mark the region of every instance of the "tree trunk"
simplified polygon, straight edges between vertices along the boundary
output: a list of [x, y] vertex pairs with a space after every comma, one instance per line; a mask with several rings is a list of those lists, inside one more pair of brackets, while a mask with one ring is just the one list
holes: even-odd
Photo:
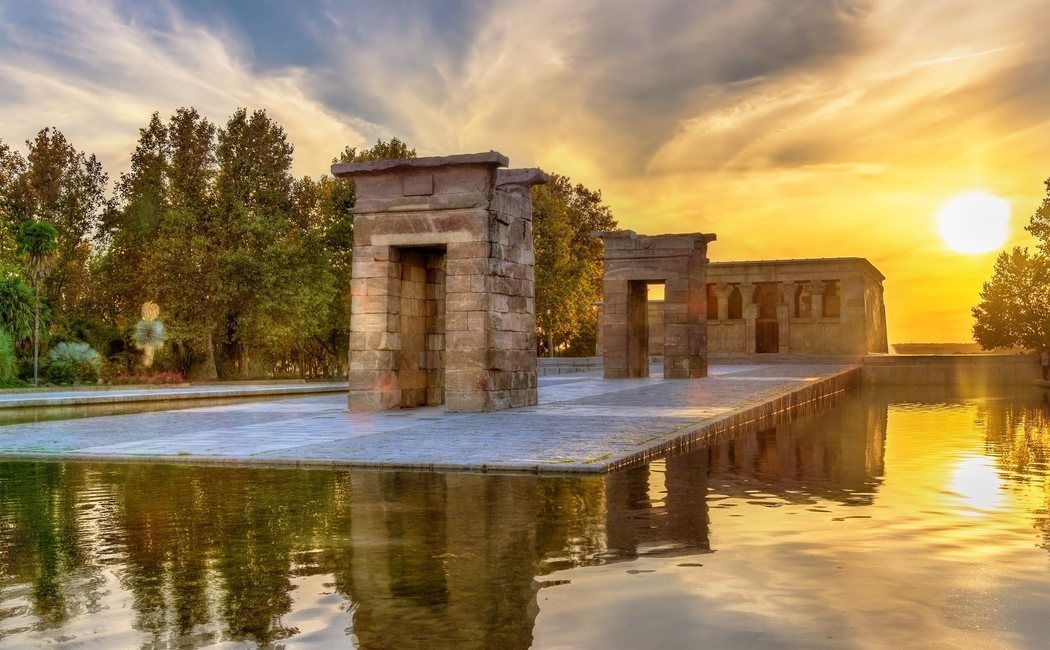
[[205, 347], [205, 353], [206, 357], [205, 364], [205, 369], [207, 380], [215, 380], [218, 378], [215, 358], [213, 338], [212, 333], [209, 331], [206, 336]]

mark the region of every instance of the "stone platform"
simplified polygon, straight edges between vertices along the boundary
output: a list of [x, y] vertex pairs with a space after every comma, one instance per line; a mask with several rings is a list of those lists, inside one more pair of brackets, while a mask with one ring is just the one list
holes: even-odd
[[371, 413], [348, 413], [343, 395], [301, 397], [221, 406], [0, 426], [0, 458], [148, 461], [279, 465], [353, 466], [543, 472], [601, 472], [644, 461], [653, 456], [715, 436], [730, 435], [736, 427], [765, 426], [793, 412], [815, 408], [861, 380], [858, 365], [753, 365], [711, 366], [709, 378], [688, 380], [642, 379], [603, 380], [597, 373], [540, 378], [539, 405], [490, 413], [447, 413], [439, 406]]

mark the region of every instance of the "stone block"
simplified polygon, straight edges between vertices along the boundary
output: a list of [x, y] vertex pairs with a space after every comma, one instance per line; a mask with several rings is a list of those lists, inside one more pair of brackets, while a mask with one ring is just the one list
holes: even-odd
[[448, 331], [445, 335], [445, 339], [448, 351], [455, 352], [469, 350], [483, 350], [488, 349], [490, 344], [489, 333], [483, 330], [463, 330], [459, 331]]
[[480, 311], [484, 311], [489, 308], [490, 296], [483, 293], [473, 293], [451, 293], [447, 294], [445, 303], [446, 313], [450, 315], [459, 312]]

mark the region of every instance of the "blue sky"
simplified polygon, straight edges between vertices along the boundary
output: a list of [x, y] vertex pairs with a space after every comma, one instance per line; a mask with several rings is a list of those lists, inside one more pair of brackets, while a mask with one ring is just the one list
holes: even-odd
[[1014, 208], [1012, 243], [1026, 243], [1022, 226], [1044, 192], [1041, 181], [1050, 174], [1050, 52], [1045, 40], [1046, 0], [659, 0], [352, 2], [345, 1], [123, 2], [100, 0], [0, 1], [0, 140], [16, 146], [46, 125], [59, 127], [77, 147], [98, 155], [112, 178], [125, 169], [139, 129], [155, 110], [164, 115], [191, 104], [220, 126], [237, 107], [264, 108], [285, 128], [295, 146], [295, 173], [318, 177], [344, 145], [362, 146], [396, 135], [427, 155], [498, 149], [516, 166], [540, 166], [601, 190], [623, 226], [646, 232], [716, 231], [715, 260], [855, 255], [868, 257], [887, 274], [891, 339], [967, 338], [969, 311], [994, 258], [953, 255], [936, 236], [935, 211], [951, 197], [976, 188], [1005, 197]]

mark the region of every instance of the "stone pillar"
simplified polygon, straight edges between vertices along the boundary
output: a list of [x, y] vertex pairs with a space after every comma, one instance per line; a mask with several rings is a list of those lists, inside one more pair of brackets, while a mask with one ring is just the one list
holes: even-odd
[[368, 411], [444, 402], [447, 411], [485, 411], [536, 404], [534, 269], [530, 186], [547, 181], [547, 176], [537, 169], [501, 170], [508, 160], [495, 151], [478, 154], [332, 165], [333, 175], [352, 178], [356, 182], [355, 247], [352, 269], [349, 408]]
[[699, 233], [675, 235], [640, 236], [630, 230], [595, 233], [604, 243], [604, 278], [603, 282], [605, 311], [603, 334], [604, 374], [606, 378], [618, 378], [647, 376], [647, 363], [643, 372], [638, 366], [637, 349], [648, 333], [643, 320], [632, 316], [639, 301], [644, 300], [647, 283], [661, 282], [665, 283], [664, 324], [664, 378], [687, 378], [704, 377], [707, 373], [706, 284], [706, 245], [715, 239], [714, 235]]
[[647, 300], [648, 296], [648, 285], [643, 282], [634, 281], [628, 282], [627, 309], [627, 377], [643, 378], [649, 376], [649, 325]]
[[604, 303], [602, 300], [598, 300], [595, 304], [597, 312], [596, 335], [596, 356], [602, 356], [603, 352], [603, 339], [604, 317]]
[[823, 318], [824, 314], [824, 309], [823, 304], [824, 300], [825, 282], [821, 281], [810, 281], [807, 285], [810, 294], [811, 302], [811, 317], [815, 319]]
[[756, 354], [756, 330], [757, 308], [754, 302], [755, 285], [750, 283], [743, 283], [738, 286], [741, 293], [742, 303], [742, 314], [745, 324], [744, 330], [745, 344], [744, 349], [747, 354]]
[[[792, 309], [793, 294], [785, 290], [785, 283], [778, 283], [778, 294], [779, 300], [776, 308], [778, 327], [778, 348], [780, 353], [790, 353], [790, 324]], [[789, 289], [793, 289], [793, 285], [788, 284]]]
[[732, 289], [731, 285], [724, 283], [716, 283], [715, 289], [715, 293], [717, 297], [718, 305], [718, 321], [724, 321], [728, 320], [728, 298]]

